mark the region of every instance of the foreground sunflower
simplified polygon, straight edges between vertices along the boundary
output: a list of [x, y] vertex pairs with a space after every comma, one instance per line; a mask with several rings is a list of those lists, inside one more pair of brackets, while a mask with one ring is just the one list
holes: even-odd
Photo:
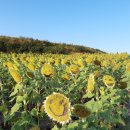
[[49, 117], [53, 120], [58, 122], [59, 123], [63, 124], [67, 123], [70, 119], [70, 114], [71, 116], [70, 109], [70, 104], [69, 99], [62, 94], [58, 93], [54, 93], [52, 94], [45, 98], [47, 99], [45, 100], [44, 105], [45, 111]]
[[106, 75], [103, 77], [103, 81], [107, 87], [114, 87], [115, 85], [115, 80], [112, 76], [108, 75]]

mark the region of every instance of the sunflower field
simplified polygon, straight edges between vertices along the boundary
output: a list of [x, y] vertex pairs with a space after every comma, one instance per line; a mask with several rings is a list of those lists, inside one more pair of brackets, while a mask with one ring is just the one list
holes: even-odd
[[26, 54], [25, 53], [21, 54], [12, 53], [10, 54], [0, 53], [0, 130], [130, 130], [130, 55], [126, 53], [118, 54], [73, 54], [69, 55], [55, 54], [34, 54], [30, 53]]

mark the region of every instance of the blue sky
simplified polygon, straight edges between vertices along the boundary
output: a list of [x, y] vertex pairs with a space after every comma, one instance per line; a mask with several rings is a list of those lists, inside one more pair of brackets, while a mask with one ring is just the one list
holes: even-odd
[[96, 48], [105, 51], [114, 53], [119, 52], [126, 52], [130, 53], [130, 0], [0, 0], [0, 35], [17, 36], [17, 37], [22, 36], [36, 38], [43, 40], [47, 40], [55, 42], [60, 42], [71, 43]]

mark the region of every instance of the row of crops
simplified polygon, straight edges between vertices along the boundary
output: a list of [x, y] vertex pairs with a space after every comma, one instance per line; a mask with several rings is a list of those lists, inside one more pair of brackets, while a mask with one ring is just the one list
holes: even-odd
[[118, 130], [120, 129], [125, 130], [129, 130], [127, 121], [129, 114], [127, 106], [130, 99], [130, 55], [124, 53], [120, 54], [86, 54], [64, 55], [59, 55], [45, 54], [41, 55], [37, 54], [14, 54], [16, 53], [8, 54], [0, 53], [0, 130], [69, 130]]

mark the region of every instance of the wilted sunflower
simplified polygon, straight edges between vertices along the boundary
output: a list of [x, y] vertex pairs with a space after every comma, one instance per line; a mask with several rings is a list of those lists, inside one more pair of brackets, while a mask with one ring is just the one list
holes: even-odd
[[48, 77], [50, 77], [54, 75], [54, 69], [51, 65], [46, 63], [46, 65], [45, 63], [41, 70], [42, 75], [44, 75]]
[[87, 88], [87, 92], [91, 93], [92, 92], [94, 91], [94, 87], [95, 83], [94, 76], [93, 74], [90, 74], [88, 80]]
[[98, 78], [101, 74], [100, 71], [94, 71], [94, 78]]
[[107, 87], [114, 87], [115, 85], [115, 80], [112, 76], [108, 75], [106, 75], [103, 77], [103, 81]]
[[124, 89], [127, 88], [127, 82], [123, 81], [120, 81], [119, 83], [119, 87], [120, 89]]
[[34, 74], [31, 72], [27, 71], [26, 74], [27, 77], [31, 79], [34, 78]]
[[14, 69], [9, 69], [9, 72], [13, 78], [17, 83], [20, 83], [22, 80], [22, 78], [21, 75], [18, 73], [19, 72]]
[[62, 94], [58, 93], [54, 93], [52, 94], [45, 98], [47, 99], [45, 100], [44, 105], [45, 111], [49, 117], [55, 121], [56, 121], [62, 124], [67, 123], [70, 119], [70, 114], [71, 116], [70, 109], [70, 104], [69, 99]]
[[101, 66], [101, 62], [99, 60], [95, 60], [94, 59], [93, 64], [97, 66]]
[[87, 109], [84, 105], [80, 104], [75, 104], [73, 107], [72, 112], [79, 117], [84, 118], [88, 117], [91, 113], [90, 110]]

